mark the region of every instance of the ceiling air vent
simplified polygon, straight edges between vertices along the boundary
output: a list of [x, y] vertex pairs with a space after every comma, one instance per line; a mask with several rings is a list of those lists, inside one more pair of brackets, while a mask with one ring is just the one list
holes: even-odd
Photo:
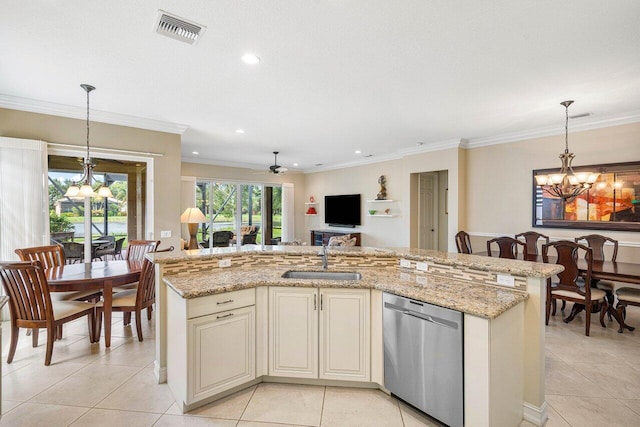
[[204, 26], [184, 19], [168, 13], [159, 9], [156, 21], [155, 31], [159, 34], [193, 45], [199, 40], [206, 29]]

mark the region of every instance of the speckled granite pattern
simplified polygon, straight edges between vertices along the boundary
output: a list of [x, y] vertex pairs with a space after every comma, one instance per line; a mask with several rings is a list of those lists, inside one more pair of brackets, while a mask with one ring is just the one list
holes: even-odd
[[[562, 267], [554, 264], [546, 264], [473, 255], [460, 254], [408, 248], [383, 248], [353, 247], [347, 248], [333, 247], [329, 249], [329, 253], [332, 258], [338, 255], [342, 257], [358, 257], [369, 256], [379, 258], [388, 257], [394, 259], [402, 258], [414, 261], [429, 262], [437, 265], [453, 267], [459, 270], [510, 274], [514, 276], [546, 278], [561, 271]], [[147, 256], [156, 263], [165, 264], [176, 264], [191, 260], [197, 260], [201, 262], [234, 256], [267, 254], [316, 256], [320, 248], [312, 246], [273, 246], [245, 245], [239, 251], [235, 247], [225, 248], [219, 248], [152, 254]]]
[[453, 309], [473, 315], [488, 318], [495, 318], [510, 308], [527, 299], [527, 293], [516, 290], [457, 280], [437, 275], [417, 273], [413, 270], [398, 269], [394, 270], [374, 268], [361, 268], [357, 270], [363, 275], [360, 281], [332, 280], [285, 279], [280, 276], [290, 268], [282, 267], [274, 268], [252, 268], [217, 270], [214, 274], [201, 272], [188, 275], [173, 275], [164, 277], [164, 282], [185, 298], [192, 298], [261, 286], [325, 287], [338, 288], [363, 288], [380, 290]]

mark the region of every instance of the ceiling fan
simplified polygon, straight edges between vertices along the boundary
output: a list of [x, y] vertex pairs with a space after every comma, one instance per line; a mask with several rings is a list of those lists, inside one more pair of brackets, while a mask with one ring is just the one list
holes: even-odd
[[288, 168], [281, 166], [277, 164], [277, 156], [279, 152], [277, 151], [273, 151], [274, 157], [274, 164], [270, 166], [269, 167], [269, 171], [274, 174], [282, 174], [288, 171]]

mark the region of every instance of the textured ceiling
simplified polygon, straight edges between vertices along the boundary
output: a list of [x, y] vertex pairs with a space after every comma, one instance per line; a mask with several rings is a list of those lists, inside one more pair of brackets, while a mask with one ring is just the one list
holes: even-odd
[[[182, 157], [189, 161], [199, 150], [199, 161], [223, 164], [247, 164], [266, 167], [273, 161], [272, 150], [280, 151], [279, 164], [295, 169], [313, 170], [316, 163], [332, 165], [356, 162], [369, 154], [378, 159], [401, 152], [462, 139], [473, 141], [545, 128], [563, 129], [564, 113], [559, 101], [575, 98], [571, 114], [593, 113], [587, 120], [601, 120], [640, 114], [640, 1], [546, 0], [436, 1], [432, 0], [218, 1], [30, 1], [4, 0], [0, 17], [0, 95], [84, 108], [86, 95], [78, 85], [85, 82], [98, 87], [91, 95], [91, 109], [189, 126], [182, 136]], [[156, 34], [153, 27], [159, 8], [208, 27], [195, 47]], [[246, 52], [255, 52], [263, 61], [255, 67], [244, 64], [239, 58]]]

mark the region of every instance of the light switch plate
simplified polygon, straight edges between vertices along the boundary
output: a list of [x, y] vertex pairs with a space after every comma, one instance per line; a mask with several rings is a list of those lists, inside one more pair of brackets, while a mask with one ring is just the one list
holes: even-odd
[[428, 264], [424, 262], [417, 262], [416, 265], [416, 269], [420, 271], [427, 272], [428, 270]]
[[422, 285], [426, 285], [428, 280], [427, 277], [428, 276], [416, 275], [416, 283]]
[[161, 234], [161, 238], [170, 238], [172, 234], [171, 230], [163, 230], [159, 233]]
[[410, 260], [402, 259], [400, 261], [400, 267], [403, 268], [411, 268], [411, 262]]
[[497, 277], [497, 284], [507, 286], [514, 287], [515, 285], [515, 279], [514, 277], [510, 275], [506, 275], [498, 274]]
[[231, 265], [231, 259], [229, 258], [225, 259], [223, 259], [219, 260], [219, 268], [223, 268], [230, 267]]

